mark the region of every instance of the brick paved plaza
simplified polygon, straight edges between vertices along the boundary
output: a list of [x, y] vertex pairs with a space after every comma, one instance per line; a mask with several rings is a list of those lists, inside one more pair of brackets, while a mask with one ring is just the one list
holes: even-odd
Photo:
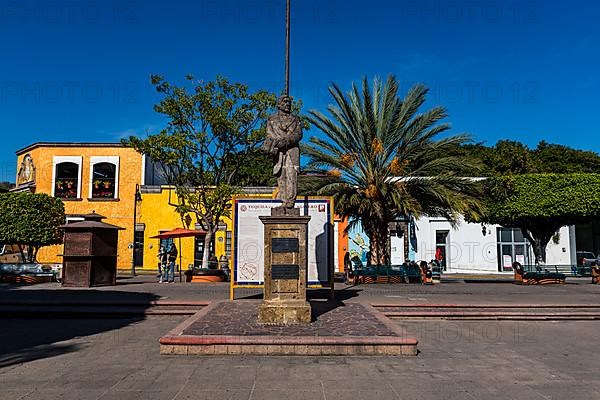
[[[395, 321], [419, 340], [420, 355], [412, 358], [380, 357], [276, 357], [242, 356], [184, 357], [159, 355], [158, 338], [185, 320], [185, 316], [149, 316], [132, 318], [74, 319], [2, 319], [0, 334], [0, 400], [29, 399], [360, 399], [600, 399], [600, 364], [596, 350], [600, 321]], [[574, 304], [598, 301], [599, 287], [577, 282], [561, 286], [521, 287], [503, 283], [467, 283], [456, 281], [434, 287], [401, 285], [387, 286], [359, 286], [346, 301], [427, 302], [445, 301], [483, 303], [522, 301]], [[226, 298], [227, 287], [177, 284], [161, 286], [146, 282], [147, 278], [138, 278], [137, 283], [102, 289], [90, 291], [66, 290], [51, 286], [19, 288], [0, 286], [0, 302], [6, 303], [11, 299], [40, 298], [47, 299], [74, 296], [81, 298], [99, 296], [98, 292], [109, 293], [112, 298], [134, 296], [154, 297]]]

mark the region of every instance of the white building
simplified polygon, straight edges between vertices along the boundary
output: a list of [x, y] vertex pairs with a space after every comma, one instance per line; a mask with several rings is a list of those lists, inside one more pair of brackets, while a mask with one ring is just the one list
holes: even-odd
[[[434, 218], [424, 217], [411, 224], [409, 237], [406, 241], [402, 234], [398, 235], [393, 233], [390, 239], [391, 245], [391, 264], [402, 264], [405, 260], [404, 246], [408, 241], [409, 247], [409, 259], [418, 261], [423, 260], [429, 261], [437, 257], [445, 259], [445, 273], [471, 273], [478, 274], [485, 273], [512, 272], [512, 262], [517, 261], [524, 265], [530, 265], [536, 263], [530, 243], [523, 236], [520, 229], [504, 228], [498, 225], [484, 225], [462, 221], [454, 229], [448, 221], [442, 218]], [[575, 235], [573, 227], [562, 227], [559, 232], [550, 242], [547, 248], [547, 265], [576, 265], [575, 254]]]

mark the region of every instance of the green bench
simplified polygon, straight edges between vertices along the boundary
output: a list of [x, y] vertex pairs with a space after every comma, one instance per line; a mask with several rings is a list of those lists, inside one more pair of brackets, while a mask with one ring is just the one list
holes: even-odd
[[516, 262], [513, 266], [515, 273], [515, 280], [520, 283], [528, 285], [535, 284], [554, 284], [552, 283], [563, 284], [566, 280], [566, 274], [556, 266], [551, 266], [547, 265], [543, 266], [536, 266], [534, 265], [522, 266]]
[[346, 277], [345, 282], [350, 285], [378, 283], [421, 283], [421, 275], [419, 267], [415, 265], [366, 266], [353, 262], [350, 270], [346, 272]]

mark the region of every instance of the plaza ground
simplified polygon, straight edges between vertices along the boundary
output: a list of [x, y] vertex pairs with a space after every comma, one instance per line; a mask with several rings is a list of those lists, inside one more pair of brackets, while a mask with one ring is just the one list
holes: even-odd
[[[364, 301], [374, 303], [408, 303], [412, 302], [425, 303], [461, 303], [465, 304], [498, 303], [539, 304], [545, 303], [592, 304], [597, 303], [600, 292], [600, 286], [590, 284], [592, 278], [567, 278], [566, 285], [524, 286], [512, 284], [513, 276], [504, 276], [495, 278], [450, 277], [444, 279], [442, 284], [432, 286], [416, 284], [380, 284], [349, 286], [336, 282], [336, 296], [343, 301]], [[118, 278], [116, 286], [100, 287], [90, 289], [74, 288], [63, 288], [57, 283], [23, 286], [0, 284], [0, 302], [18, 299], [23, 300], [80, 300], [115, 301], [125, 300], [142, 301], [162, 300], [185, 301], [200, 301], [225, 300], [229, 298], [229, 283], [217, 283], [195, 284], [188, 283], [158, 284], [153, 276], [142, 275], [134, 278], [125, 276]], [[262, 289], [236, 289], [236, 298], [262, 298]], [[309, 290], [309, 297], [327, 298], [328, 289]]]
[[[140, 316], [131, 318], [77, 319], [0, 319], [0, 400], [39, 399], [351, 399], [600, 399], [600, 364], [597, 350], [600, 321], [396, 321], [419, 340], [420, 355], [410, 358], [374, 357], [193, 357], [159, 356], [158, 338], [184, 320], [184, 316]], [[346, 301], [488, 304], [510, 302], [568, 304], [597, 303], [600, 287], [591, 285], [585, 280], [571, 280], [570, 284], [558, 286], [526, 287], [503, 283], [467, 283], [459, 278], [437, 286], [403, 285], [339, 286], [338, 295]], [[64, 289], [52, 284], [26, 287], [0, 285], [0, 304], [12, 301], [66, 299], [73, 301], [165, 298], [182, 300], [227, 299], [227, 285], [155, 284], [148, 276], [121, 280], [117, 287], [88, 290]], [[248, 291], [241, 295], [254, 296], [254, 292]]]

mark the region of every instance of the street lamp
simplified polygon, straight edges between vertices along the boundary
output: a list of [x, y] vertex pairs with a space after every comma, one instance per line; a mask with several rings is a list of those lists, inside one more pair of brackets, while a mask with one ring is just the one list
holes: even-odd
[[136, 276], [136, 272], [135, 268], [136, 264], [136, 236], [137, 214], [137, 208], [138, 202], [142, 201], [139, 184], [136, 184], [134, 199], [134, 203], [133, 226], [133, 236], [132, 249], [131, 272], [131, 276]]

